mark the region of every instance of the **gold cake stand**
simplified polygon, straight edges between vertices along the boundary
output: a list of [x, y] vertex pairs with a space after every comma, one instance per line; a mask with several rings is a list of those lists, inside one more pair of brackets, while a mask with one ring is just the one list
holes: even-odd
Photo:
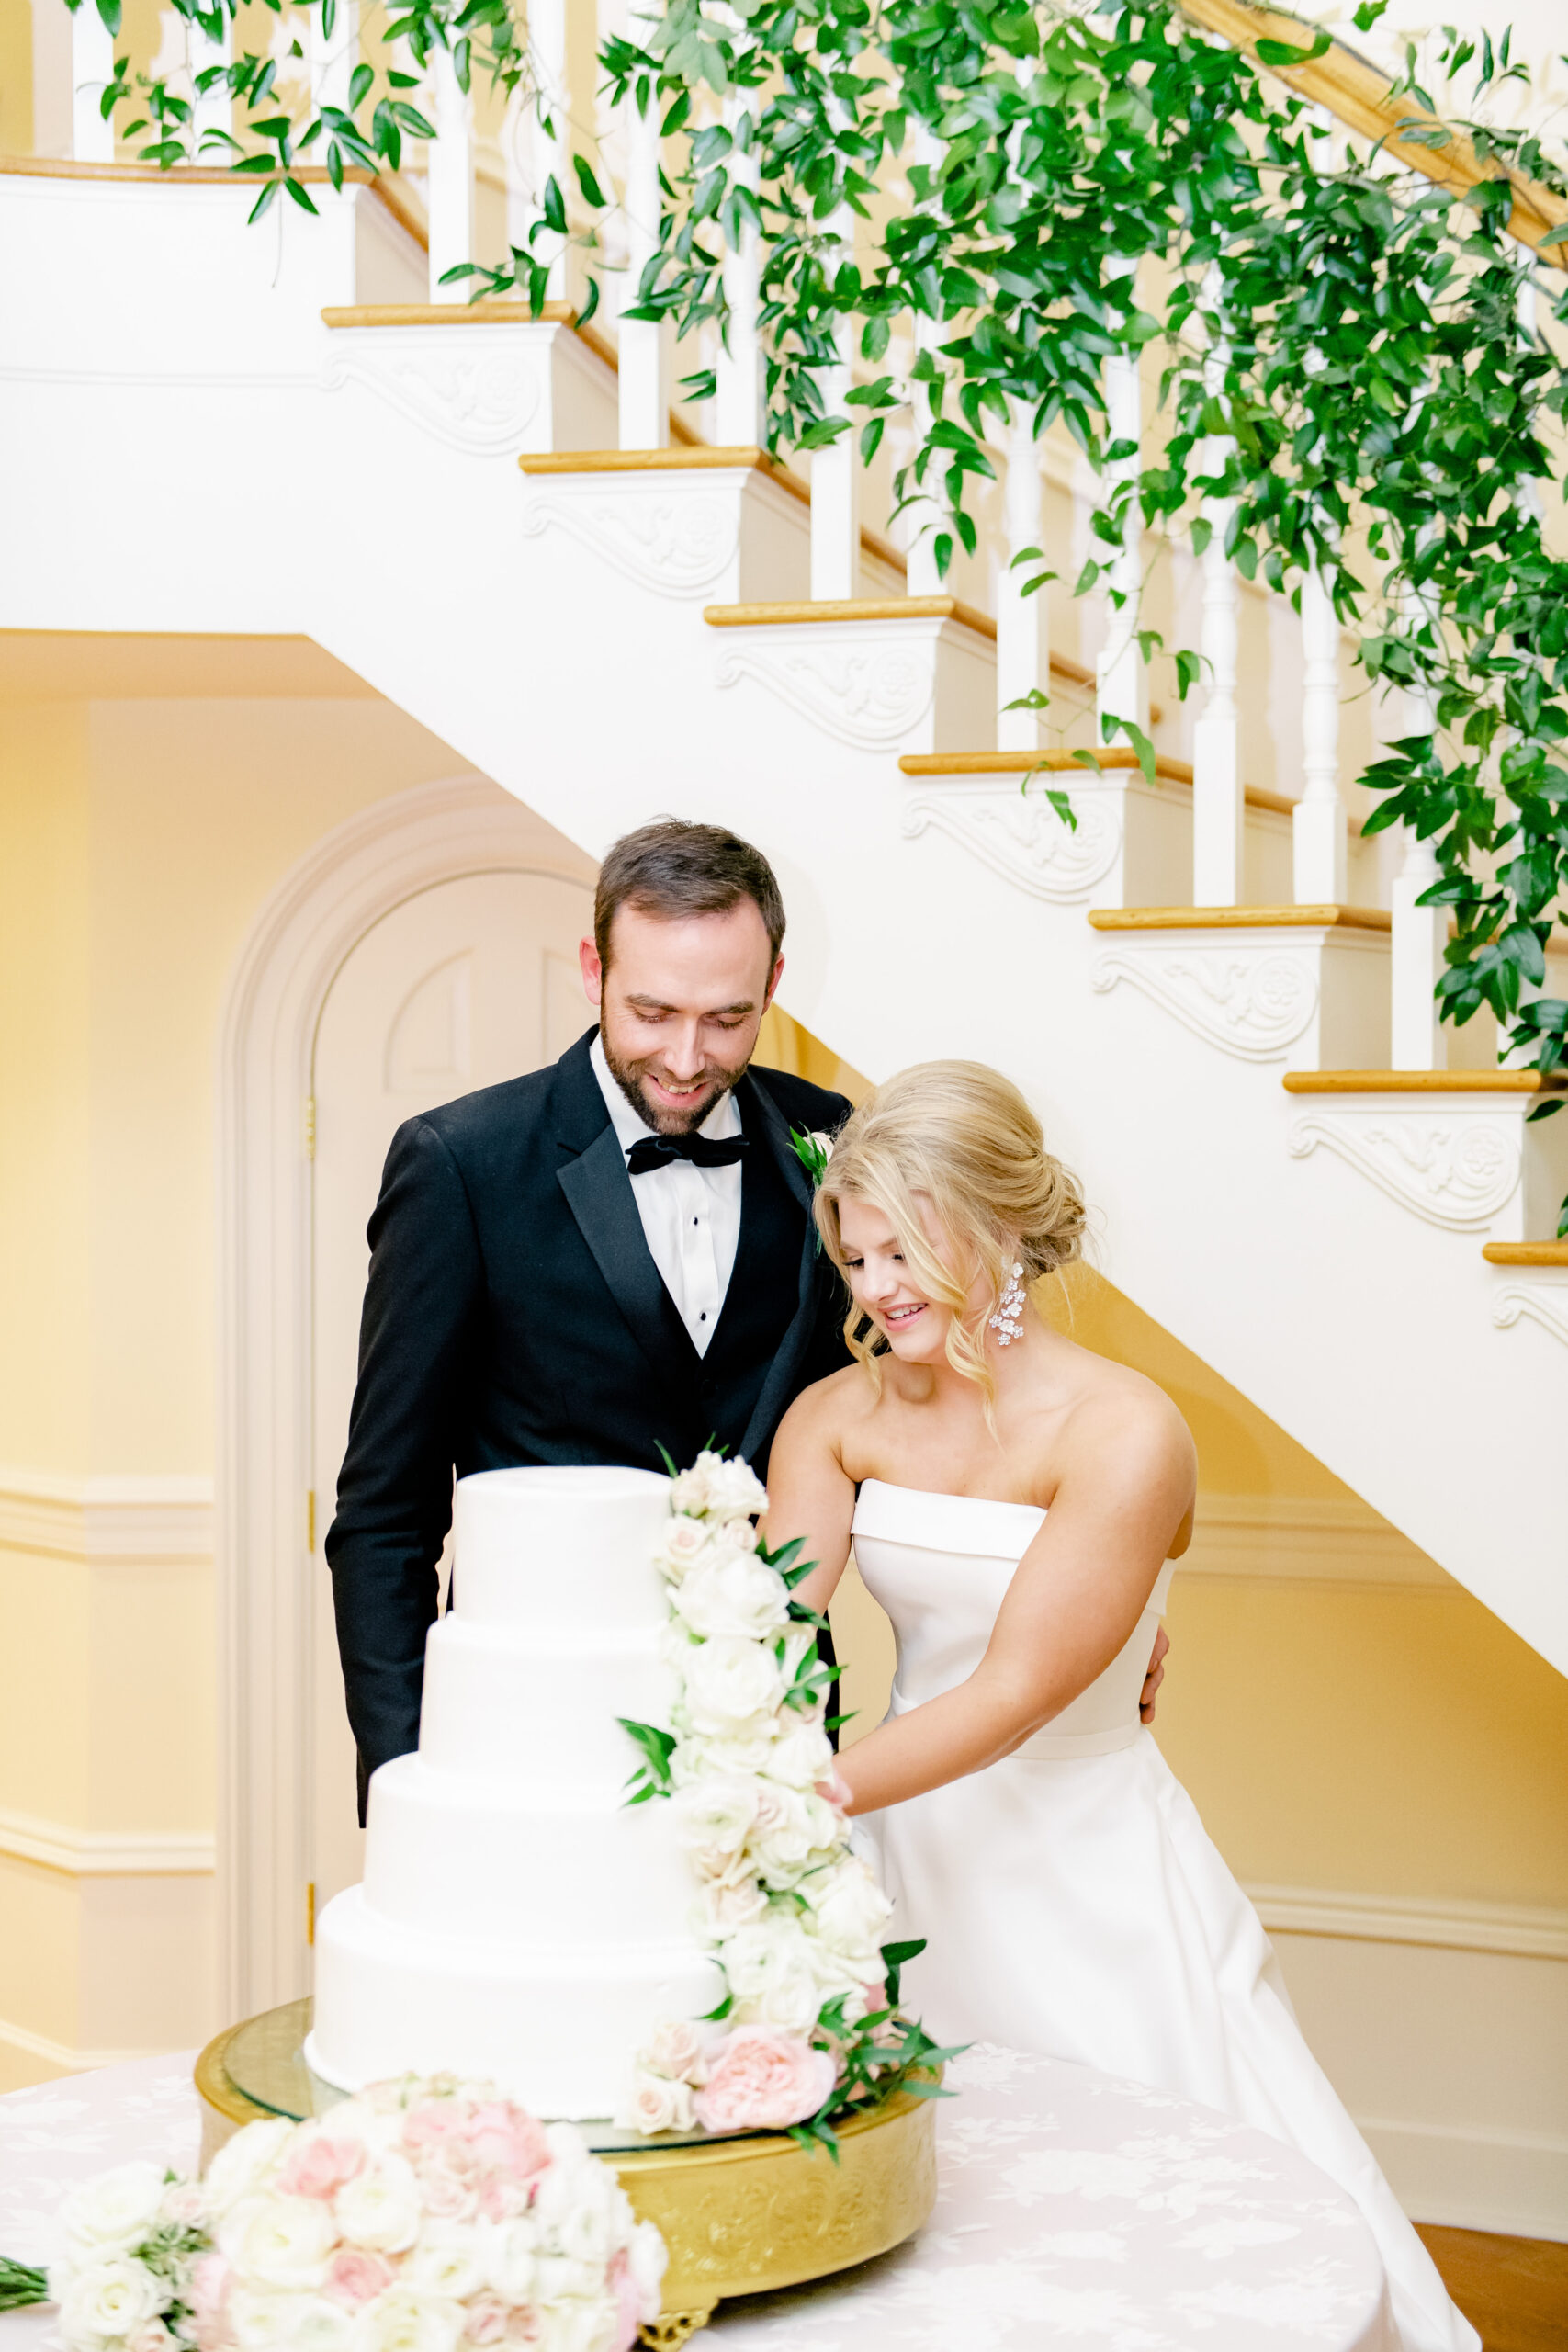
[[[828, 2275], [872, 2258], [903, 2242], [928, 2219], [935, 2200], [934, 2102], [903, 2093], [838, 2128], [840, 2163], [778, 2132], [617, 2147], [588, 2136], [616, 2171], [637, 2216], [658, 2225], [669, 2253], [661, 2314], [640, 2332], [644, 2345], [678, 2347], [707, 2322], [720, 2299], [775, 2290]], [[307, 1998], [276, 2008], [218, 2034], [198, 2057], [194, 2077], [203, 2106], [202, 2163], [244, 2123], [278, 2113], [298, 2120], [322, 2110], [336, 2096], [311, 2075], [302, 2054], [312, 2006]]]

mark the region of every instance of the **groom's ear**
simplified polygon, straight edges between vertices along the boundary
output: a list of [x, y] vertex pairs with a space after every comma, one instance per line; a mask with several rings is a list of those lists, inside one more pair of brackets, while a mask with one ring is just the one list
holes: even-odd
[[585, 936], [580, 943], [580, 967], [586, 997], [591, 1006], [597, 1010], [602, 1005], [604, 982], [604, 967], [593, 939]]
[[773, 1001], [784, 967], [784, 958], [782, 953], [776, 958], [767, 985], [762, 1009], [764, 1012]]

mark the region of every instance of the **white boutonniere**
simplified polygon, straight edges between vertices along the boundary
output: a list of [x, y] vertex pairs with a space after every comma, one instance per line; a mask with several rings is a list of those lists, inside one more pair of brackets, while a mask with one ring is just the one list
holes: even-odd
[[825, 1131], [800, 1131], [792, 1127], [789, 1132], [792, 1147], [810, 1179], [814, 1189], [821, 1185], [833, 1149], [833, 1138]]

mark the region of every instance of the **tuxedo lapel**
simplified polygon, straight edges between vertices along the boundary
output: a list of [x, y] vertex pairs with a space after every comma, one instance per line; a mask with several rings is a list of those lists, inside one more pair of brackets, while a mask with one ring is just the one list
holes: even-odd
[[737, 1090], [742, 1100], [742, 1118], [748, 1132], [764, 1140], [806, 1217], [797, 1272], [795, 1311], [771, 1365], [740, 1451], [749, 1459], [773, 1429], [798, 1384], [799, 1367], [809, 1345], [816, 1315], [818, 1258], [817, 1233], [812, 1213], [813, 1185], [792, 1144], [788, 1125], [770, 1093], [750, 1072]]
[[592, 1032], [561, 1058], [558, 1126], [561, 1143], [571, 1155], [557, 1169], [557, 1179], [580, 1230], [611, 1293], [659, 1380], [694, 1374], [700, 1360], [649, 1252], [625, 1160], [587, 1055]]

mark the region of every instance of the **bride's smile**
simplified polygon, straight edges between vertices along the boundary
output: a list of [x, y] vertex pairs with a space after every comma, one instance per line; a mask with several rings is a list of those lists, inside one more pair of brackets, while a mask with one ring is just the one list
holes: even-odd
[[[923, 1294], [910, 1274], [898, 1237], [886, 1214], [867, 1201], [850, 1199], [843, 1203], [840, 1223], [844, 1256], [843, 1270], [855, 1305], [869, 1317], [895, 1356], [909, 1363], [934, 1363], [944, 1360], [953, 1309]], [[947, 1256], [946, 1238], [928, 1203], [918, 1203], [928, 1237], [939, 1253]], [[976, 1305], [983, 1292], [983, 1281], [976, 1283]]]

